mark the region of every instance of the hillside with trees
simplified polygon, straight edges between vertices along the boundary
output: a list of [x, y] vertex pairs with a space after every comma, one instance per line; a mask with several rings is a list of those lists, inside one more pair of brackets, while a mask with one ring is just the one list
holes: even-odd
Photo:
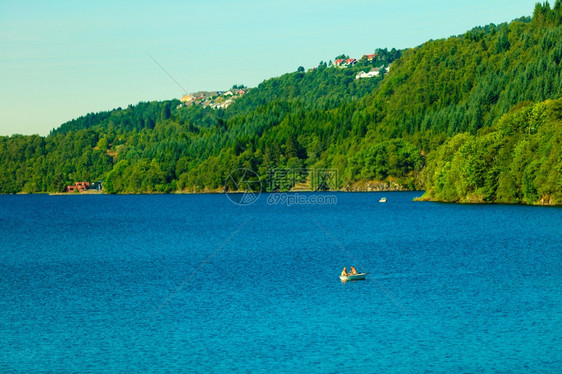
[[[426, 198], [448, 201], [514, 202], [560, 204], [562, 158], [556, 142], [562, 130], [558, 115], [562, 93], [562, 1], [557, 0], [552, 8], [548, 3], [537, 4], [532, 17], [524, 17], [506, 24], [477, 27], [461, 35], [427, 42], [418, 47], [401, 51], [377, 50], [375, 59], [344, 68], [323, 62], [309, 72], [300, 67], [294, 72], [264, 81], [225, 109], [196, 106], [181, 107], [178, 100], [144, 103], [100, 113], [93, 113], [63, 124], [46, 137], [18, 135], [0, 138], [0, 193], [57, 192], [77, 180], [104, 180], [106, 193], [185, 192], [220, 190], [232, 169], [243, 168], [255, 170], [262, 179], [275, 169], [334, 169], [338, 175], [336, 190], [357, 190], [365, 181], [376, 181], [409, 189], [427, 189]], [[375, 78], [355, 79], [359, 72], [391, 65]], [[519, 170], [507, 162], [509, 155], [520, 157]], [[301, 182], [310, 181], [311, 175], [304, 175]]]
[[428, 156], [428, 165], [423, 172], [426, 191], [422, 199], [455, 202], [464, 202], [477, 203], [484, 202], [562, 205], [562, 98], [538, 103], [524, 102], [513, 108], [491, 127], [482, 129], [475, 136], [464, 132], [449, 139], [437, 150]]

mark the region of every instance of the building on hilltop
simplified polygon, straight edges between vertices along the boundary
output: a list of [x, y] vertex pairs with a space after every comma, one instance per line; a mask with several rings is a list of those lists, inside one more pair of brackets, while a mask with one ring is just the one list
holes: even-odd
[[346, 68], [346, 67], [355, 65], [357, 62], [358, 61], [354, 58], [349, 58], [347, 59], [337, 59], [334, 61], [334, 65], [341, 68]]

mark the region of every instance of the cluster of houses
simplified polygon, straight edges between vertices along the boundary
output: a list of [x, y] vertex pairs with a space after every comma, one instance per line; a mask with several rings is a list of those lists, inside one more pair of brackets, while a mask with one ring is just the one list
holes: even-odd
[[354, 58], [349, 58], [347, 59], [337, 59], [334, 61], [334, 65], [337, 67], [344, 68], [357, 64], [357, 60]]
[[[336, 59], [334, 62], [334, 66], [342, 68], [346, 68], [352, 66], [353, 66], [358, 63], [358, 60], [354, 58], [348, 58], [346, 59]], [[362, 56], [361, 60], [369, 62], [373, 60], [376, 56], [376, 52], [372, 54], [367, 54]]]
[[209, 107], [217, 109], [222, 108], [222, 109], [226, 108], [234, 102], [238, 98], [245, 94], [249, 90], [246, 88], [242, 89], [233, 89], [225, 91], [202, 91], [195, 93], [186, 95], [180, 98], [180, 105], [177, 107], [195, 105], [200, 105], [204, 107]]
[[93, 182], [93, 183], [82, 181], [84, 182], [75, 182], [74, 185], [68, 185], [66, 188], [66, 192], [70, 193], [79, 192], [81, 193], [89, 190], [92, 191], [99, 191], [103, 190], [102, 181]]
[[[231, 105], [235, 100], [248, 92], [249, 88], [234, 88], [226, 91], [201, 91], [191, 94], [187, 94], [180, 98], [180, 103], [177, 108], [193, 105], [199, 105], [205, 107], [209, 107], [217, 109], [224, 109]], [[383, 68], [387, 73], [390, 69], [391, 65], [384, 67], [373, 67], [369, 72], [362, 71], [357, 74], [355, 79], [370, 78], [375, 77], [380, 75]], [[345, 59], [336, 59], [333, 64], [334, 67], [343, 68], [351, 67], [357, 64], [358, 60], [354, 58], [347, 58]], [[369, 62], [376, 58], [376, 53], [368, 54], [362, 56], [360, 60]], [[309, 70], [310, 71], [315, 71], [316, 67]]]
[[[385, 67], [375, 67], [371, 69], [367, 72], [361, 71], [357, 73], [355, 79], [370, 78], [375, 77], [380, 75], [382, 70], [386, 72], [390, 71], [391, 64]], [[340, 68], [344, 68], [351, 67], [357, 64], [358, 60], [354, 58], [349, 58], [345, 59], [336, 59], [333, 64], [334, 67]], [[370, 62], [376, 57], [376, 53], [363, 55], [360, 61], [365, 61]], [[315, 71], [316, 67], [309, 70], [310, 71]]]
[[[390, 65], [386, 67], [373, 67], [369, 72], [361, 71], [356, 75], [355, 79], [370, 78], [375, 77], [380, 75], [382, 70], [386, 72], [390, 71]], [[354, 58], [348, 58], [346, 59], [337, 59], [333, 62], [335, 67], [344, 68], [350, 67], [356, 65], [358, 61]], [[362, 56], [361, 60], [372, 61], [376, 56], [376, 54], [368, 54]]]

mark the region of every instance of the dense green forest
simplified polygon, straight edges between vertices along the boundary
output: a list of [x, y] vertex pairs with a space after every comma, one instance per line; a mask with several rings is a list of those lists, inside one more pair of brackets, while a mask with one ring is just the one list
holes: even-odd
[[497, 202], [562, 205], [562, 99], [537, 103], [523, 102], [512, 109], [491, 127], [481, 129], [475, 136], [464, 132], [449, 139], [438, 150], [428, 155], [428, 166], [423, 170], [426, 192], [422, 199], [456, 202]]
[[[477, 27], [461, 35], [427, 42], [418, 47], [401, 51], [377, 50], [373, 61], [360, 60], [355, 66], [340, 68], [321, 61], [317, 68], [307, 72], [303, 69], [264, 81], [226, 109], [213, 109], [194, 105], [187, 107], [179, 106], [179, 100], [143, 103], [110, 111], [90, 114], [63, 124], [46, 137], [17, 135], [0, 138], [0, 193], [33, 192], [57, 192], [76, 181], [104, 180], [105, 191], [109, 193], [174, 192], [208, 191], [222, 189], [229, 173], [238, 168], [252, 169], [264, 180], [275, 169], [310, 170], [326, 169], [337, 170], [336, 189], [352, 190], [363, 181], [393, 182], [407, 189], [427, 189], [426, 198], [449, 201], [476, 201], [562, 204], [560, 136], [562, 129], [559, 117], [562, 92], [562, 1], [557, 0], [552, 8], [548, 3], [536, 4], [532, 17], [524, 17], [506, 24]], [[388, 65], [377, 78], [355, 79], [358, 72]], [[311, 176], [305, 174], [299, 182], [310, 180]]]

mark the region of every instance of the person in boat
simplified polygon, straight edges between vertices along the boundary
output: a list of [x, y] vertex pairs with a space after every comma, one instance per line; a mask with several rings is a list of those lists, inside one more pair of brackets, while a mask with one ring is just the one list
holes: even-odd
[[345, 266], [342, 271], [341, 276], [346, 276], [348, 275], [347, 270], [347, 269]]
[[356, 275], [357, 273], [356, 269], [354, 268], [356, 267], [351, 266], [351, 270], [349, 275]]

